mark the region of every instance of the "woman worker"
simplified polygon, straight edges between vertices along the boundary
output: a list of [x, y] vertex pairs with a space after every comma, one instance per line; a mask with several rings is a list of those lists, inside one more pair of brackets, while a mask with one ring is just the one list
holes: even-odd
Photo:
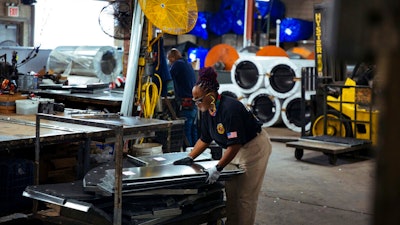
[[235, 224], [242, 225], [247, 225], [254, 224], [258, 197], [263, 181], [269, 157], [271, 153], [271, 143], [267, 133], [261, 127], [261, 125], [254, 115], [239, 101], [228, 96], [218, 94], [219, 84], [217, 80], [217, 74], [212, 67], [207, 67], [199, 70], [199, 77], [192, 91], [193, 99], [201, 113], [201, 134], [193, 149], [186, 158], [181, 159], [174, 162], [175, 165], [188, 165], [192, 164], [194, 159], [202, 153], [209, 145], [213, 140], [219, 145], [226, 150], [219, 161], [216, 166], [207, 170], [208, 176], [206, 182], [213, 183], [217, 181], [223, 168], [229, 163], [234, 164], [245, 170], [245, 173], [234, 176], [225, 182], [226, 204], [227, 217], [226, 224], [231, 225]]

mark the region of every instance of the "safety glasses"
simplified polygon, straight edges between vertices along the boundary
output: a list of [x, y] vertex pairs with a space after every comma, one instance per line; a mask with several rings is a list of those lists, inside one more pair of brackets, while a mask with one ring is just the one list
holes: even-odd
[[193, 100], [196, 105], [197, 105], [202, 103], [204, 98], [212, 94], [210, 91], [209, 93], [207, 93], [204, 95], [198, 98], [192, 98], [192, 102]]
[[203, 99], [206, 95], [201, 96], [203, 97], [196, 98], [192, 98], [192, 101], [197, 105], [202, 103]]

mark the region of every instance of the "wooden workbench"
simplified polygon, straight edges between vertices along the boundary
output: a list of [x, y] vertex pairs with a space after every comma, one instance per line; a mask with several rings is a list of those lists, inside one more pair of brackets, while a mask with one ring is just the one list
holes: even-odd
[[[36, 115], [0, 114], [0, 151], [9, 151], [15, 149], [27, 147], [34, 147], [35, 140], [36, 120]], [[106, 132], [108, 129], [74, 124], [62, 123], [54, 121], [44, 121], [41, 125], [41, 140], [42, 144], [55, 144], [67, 141], [79, 141], [85, 139], [87, 134], [93, 133]]]
[[[112, 142], [111, 132], [110, 129], [100, 127], [48, 120], [44, 120], [40, 123], [41, 135], [41, 144], [54, 144], [70, 140], [80, 141], [89, 137], [93, 139], [101, 139], [105, 142]], [[9, 150], [17, 148], [25, 147], [34, 145], [36, 125], [36, 115], [0, 114], [0, 142], [0, 150]], [[172, 123], [168, 121], [153, 119], [147, 119], [136, 117], [126, 117], [122, 116], [117, 119], [104, 119], [92, 120], [97, 122], [108, 121], [123, 125], [124, 129], [124, 136], [127, 138], [134, 133], [147, 131], [152, 132], [168, 128]], [[57, 116], [63, 116], [63, 114], [57, 114]]]

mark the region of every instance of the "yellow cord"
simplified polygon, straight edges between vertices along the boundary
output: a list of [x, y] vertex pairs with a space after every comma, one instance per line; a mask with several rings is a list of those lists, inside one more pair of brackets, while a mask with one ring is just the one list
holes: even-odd
[[154, 114], [155, 108], [158, 102], [159, 97], [160, 97], [162, 86], [162, 82], [160, 77], [158, 74], [154, 74], [159, 80], [160, 86], [159, 90], [157, 86], [157, 85], [151, 81], [150, 77], [148, 77], [147, 82], [143, 85], [142, 90], [142, 92], [144, 92], [142, 97], [143, 101], [143, 109], [144, 117], [147, 118], [152, 118]]

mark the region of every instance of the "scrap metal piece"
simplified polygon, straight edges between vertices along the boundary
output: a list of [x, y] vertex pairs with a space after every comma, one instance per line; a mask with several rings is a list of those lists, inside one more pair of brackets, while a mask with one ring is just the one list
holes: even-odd
[[118, 113], [91, 113], [89, 114], [71, 114], [71, 118], [89, 119], [96, 119], [113, 118], [120, 118], [121, 115]]
[[57, 197], [57, 196], [45, 193], [40, 190], [35, 190], [35, 186], [34, 185], [32, 189], [29, 185], [23, 193], [23, 196], [41, 201], [57, 205], [76, 210], [86, 212], [90, 211], [89, 210], [92, 206], [92, 204], [81, 201], [80, 201], [73, 199], [68, 199], [61, 197]]
[[149, 163], [145, 161], [140, 159], [140, 158], [135, 157], [128, 154], [127, 156], [129, 161], [133, 162], [132, 163], [141, 167], [143, 166], [147, 166], [148, 164]]

